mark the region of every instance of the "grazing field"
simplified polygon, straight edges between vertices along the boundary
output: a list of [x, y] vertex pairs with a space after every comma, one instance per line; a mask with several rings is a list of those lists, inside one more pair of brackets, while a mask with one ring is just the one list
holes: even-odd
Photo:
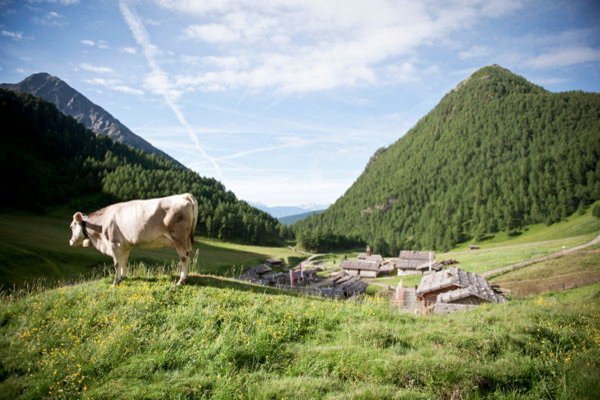
[[518, 270], [503, 274], [491, 280], [505, 289], [511, 289], [511, 298], [523, 298], [530, 295], [588, 285], [592, 283], [600, 282], [600, 245], [596, 245], [570, 255], [540, 263]]
[[[77, 280], [82, 277], [93, 277], [112, 267], [112, 260], [92, 248], [69, 247], [68, 242], [71, 234], [69, 229], [70, 217], [3, 214], [0, 214], [0, 286], [5, 289], [15, 286], [19, 287], [30, 284], [45, 285], [53, 282]], [[306, 256], [286, 248], [239, 245], [201, 238], [197, 238], [193, 249], [198, 250], [198, 261], [191, 272], [198, 272], [229, 276], [236, 274], [245, 266], [258, 264], [266, 258], [278, 257], [294, 265]], [[155, 250], [135, 249], [130, 258], [130, 265], [142, 262], [147, 265], [161, 267], [178, 261], [175, 251], [171, 249], [161, 249]], [[44, 280], [35, 284], [36, 280]]]
[[529, 259], [548, 255], [566, 248], [577, 246], [590, 241], [600, 233], [600, 219], [591, 215], [591, 206], [585, 215], [575, 214], [563, 221], [549, 226], [541, 225], [534, 225], [529, 227], [523, 232], [517, 235], [510, 236], [506, 233], [499, 234], [488, 240], [478, 243], [480, 250], [468, 250], [468, 243], [464, 244], [450, 252], [437, 254], [436, 258], [441, 260], [451, 258], [458, 260], [461, 268], [478, 273], [505, 266]]
[[526, 398], [593, 399], [600, 391], [600, 284], [502, 305], [488, 305], [470, 312], [444, 316], [418, 317], [399, 313], [381, 300], [369, 297], [359, 301], [335, 301], [293, 295], [216, 277], [191, 276], [189, 286], [174, 287], [171, 274], [142, 274], [112, 288], [108, 278], [17, 297], [4, 296], [0, 306], [0, 399], [66, 398], [161, 399], [167, 398], [332, 399]]

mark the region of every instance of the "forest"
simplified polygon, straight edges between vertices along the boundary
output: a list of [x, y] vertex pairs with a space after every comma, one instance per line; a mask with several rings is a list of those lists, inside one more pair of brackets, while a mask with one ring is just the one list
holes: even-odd
[[395, 254], [401, 249], [413, 248], [446, 250], [465, 240], [480, 241], [490, 234], [502, 231], [517, 234], [525, 226], [539, 223], [552, 224], [575, 212], [580, 211], [600, 197], [600, 94], [579, 92], [552, 93], [499, 66], [490, 66], [479, 70], [444, 97], [436, 107], [395, 143], [376, 152], [361, 175], [342, 197], [323, 214], [311, 217], [294, 225], [297, 239], [304, 247], [315, 250], [324, 250], [338, 246], [370, 244], [378, 253]]
[[186, 192], [194, 193], [199, 203], [198, 234], [223, 240], [257, 244], [281, 244], [282, 237], [289, 233], [286, 227], [268, 214], [255, 208], [240, 200], [215, 179], [202, 177], [198, 173], [182, 167], [165, 158], [115, 142], [105, 136], [97, 136], [72, 118], [59, 112], [54, 105], [34, 96], [0, 89], [0, 124], [3, 128], [0, 138], [0, 168], [3, 177], [4, 195], [0, 197], [0, 208], [6, 211], [48, 212], [57, 209], [90, 212], [113, 202], [130, 200], [136, 198], [151, 198]]

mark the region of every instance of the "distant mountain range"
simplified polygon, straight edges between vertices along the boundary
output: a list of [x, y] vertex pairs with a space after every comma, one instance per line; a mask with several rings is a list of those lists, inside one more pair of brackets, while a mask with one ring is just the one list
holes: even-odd
[[495, 232], [516, 232], [528, 225], [541, 223], [550, 224], [584, 209], [600, 197], [600, 94], [577, 91], [561, 93], [552, 93], [497, 65], [479, 69], [442, 98], [438, 105], [393, 145], [377, 150], [358, 179], [325, 213], [305, 219], [294, 227], [299, 241], [306, 248], [321, 250], [326, 247], [339, 248], [341, 243], [368, 244], [380, 253], [395, 254], [401, 249], [450, 249], [458, 243], [468, 240], [478, 241]]
[[181, 166], [179, 162], [134, 133], [106, 110], [92, 102], [82, 94], [57, 77], [43, 72], [30, 75], [21, 82], [14, 84], [6, 83], [0, 84], [0, 88], [9, 89], [18, 92], [28, 93], [39, 97], [53, 104], [64, 114], [72, 117], [98, 135], [106, 135], [116, 142], [126, 144], [150, 153], [161, 155]]
[[279, 222], [280, 222], [285, 225], [291, 225], [295, 223], [303, 220], [313, 215], [316, 215], [324, 213], [327, 210], [324, 209], [320, 210], [311, 211], [299, 214], [291, 215], [283, 217], [278, 218]]
[[315, 211], [325, 210], [329, 205], [325, 204], [311, 204], [296, 206], [268, 206], [264, 204], [256, 202], [251, 202], [250, 204], [255, 207], [268, 213], [272, 216], [276, 218], [280, 219], [284, 217], [295, 216], [302, 214], [310, 214]]

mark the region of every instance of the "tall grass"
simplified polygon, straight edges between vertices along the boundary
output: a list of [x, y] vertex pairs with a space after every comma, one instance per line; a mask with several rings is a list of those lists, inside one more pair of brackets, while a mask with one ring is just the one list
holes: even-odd
[[0, 309], [0, 398], [157, 398], [359, 399], [414, 398], [594, 398], [600, 391], [600, 285], [501, 305], [485, 306], [472, 312], [441, 317], [417, 317], [399, 313], [380, 298], [365, 298], [359, 301], [334, 301], [295, 295], [215, 277], [192, 277], [187, 287], [176, 287], [170, 266], [159, 272], [138, 264], [129, 280], [114, 288], [109, 278], [37, 293], [22, 298], [4, 297]]

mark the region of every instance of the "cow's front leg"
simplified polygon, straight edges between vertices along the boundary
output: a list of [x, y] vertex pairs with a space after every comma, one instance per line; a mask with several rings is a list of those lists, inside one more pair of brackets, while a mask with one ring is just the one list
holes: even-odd
[[181, 271], [180, 278], [177, 284], [178, 285], [184, 285], [186, 278], [187, 280], [189, 266], [190, 262], [190, 251], [188, 250], [180, 250], [178, 249], [177, 251], [180, 257], [181, 263]]
[[119, 257], [120, 278], [120, 282], [127, 278], [127, 269], [128, 259], [130, 251], [128, 250], [122, 250]]
[[113, 282], [113, 285], [117, 285], [122, 281], [121, 276], [121, 272], [118, 259], [116, 256], [113, 256], [113, 260], [115, 272], [115, 278]]

